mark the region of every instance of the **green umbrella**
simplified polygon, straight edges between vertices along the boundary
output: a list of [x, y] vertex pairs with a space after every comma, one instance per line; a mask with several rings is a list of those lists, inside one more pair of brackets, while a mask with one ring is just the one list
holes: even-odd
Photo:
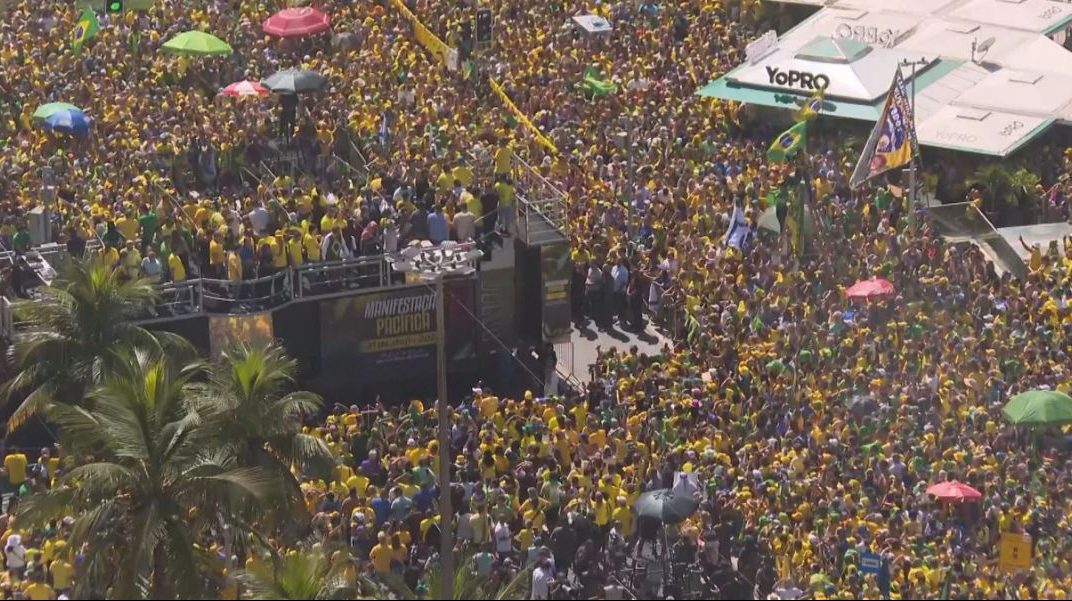
[[1016, 396], [1004, 407], [1003, 412], [1010, 422], [1017, 425], [1037, 426], [1046, 425], [1058, 425], [1072, 423], [1072, 397], [1061, 392], [1046, 390], [1035, 390], [1022, 393]]
[[177, 35], [163, 44], [162, 48], [175, 54], [204, 56], [209, 55], [225, 55], [233, 53], [232, 49], [227, 43], [208, 33], [200, 31], [188, 31]]
[[62, 110], [81, 111], [79, 108], [68, 103], [60, 102], [54, 102], [42, 105], [36, 109], [33, 115], [33, 119], [46, 119], [53, 114]]

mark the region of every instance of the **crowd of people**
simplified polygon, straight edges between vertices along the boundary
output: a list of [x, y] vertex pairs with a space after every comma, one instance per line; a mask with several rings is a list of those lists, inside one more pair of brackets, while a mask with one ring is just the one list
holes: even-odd
[[[700, 85], [741, 62], [744, 44], [784, 16], [762, 1], [686, 0], [673, 3], [497, 0], [484, 3], [493, 13], [494, 45], [476, 45], [467, 2], [408, 1], [412, 12], [459, 53], [465, 68], [446, 70], [417, 43], [410, 26], [390, 2], [328, 0], [319, 4], [349, 41], [324, 36], [283, 41], [262, 36], [258, 25], [277, 7], [257, 0], [219, 0], [196, 7], [168, 0], [146, 11], [101, 17], [101, 33], [79, 54], [68, 48], [76, 14], [63, 3], [14, 1], [0, 27], [0, 210], [5, 248], [28, 249], [25, 221], [48, 177], [55, 177], [54, 228], [73, 252], [98, 237], [105, 260], [132, 277], [248, 279], [307, 262], [390, 251], [413, 240], [479, 239], [515, 233], [517, 156], [563, 192], [574, 264], [573, 315], [640, 330], [649, 318], [665, 326], [674, 342], [655, 357], [617, 348], [600, 354], [589, 389], [550, 398], [524, 390], [479, 389], [451, 412], [452, 492], [458, 551], [477, 576], [504, 585], [528, 567], [530, 596], [642, 594], [836, 598], [1067, 598], [1072, 592], [1072, 469], [1067, 428], [1029, 434], [1005, 423], [1000, 407], [1017, 392], [1043, 387], [1067, 391], [1072, 383], [1072, 241], [1032, 251], [1025, 280], [998, 273], [975, 247], [946, 244], [925, 221], [911, 226], [904, 202], [882, 185], [854, 191], [846, 183], [856, 157], [833, 125], [820, 122], [801, 162], [773, 164], [764, 155], [776, 126], [755, 122], [744, 109], [694, 95]], [[334, 451], [338, 464], [329, 478], [305, 477], [302, 487], [312, 519], [301, 530], [345, 547], [358, 568], [385, 582], [391, 572], [425, 596], [438, 553], [438, 446], [433, 408], [416, 401], [404, 407], [340, 408], [307, 427]], [[29, 529], [6, 518], [0, 543], [8, 570], [0, 580], [4, 594], [43, 600], [67, 592], [77, 574], [78, 550], [65, 548], [65, 522]], [[807, 254], [787, 253], [784, 236], [754, 235], [742, 251], [722, 243], [736, 205], [755, 229], [768, 194], [803, 170], [813, 191]], [[217, 88], [287, 67], [309, 68], [329, 78], [324, 92], [300, 96], [292, 121], [284, 121], [274, 100], [216, 98]], [[699, 489], [700, 509], [683, 523], [663, 526], [637, 520], [635, 504], [642, 492], [675, 486], [682, 474]], [[8, 452], [0, 484], [13, 501], [45, 486], [65, 470], [60, 448], [39, 455]], [[95, 119], [85, 139], [54, 135], [32, 123], [36, 106], [55, 99], [77, 104]], [[210, 30], [236, 48], [228, 59], [178, 59], [157, 51], [177, 31]], [[1032, 535], [1032, 567], [1016, 574], [998, 570], [999, 540], [1007, 531]], [[1046, 213], [1068, 215], [1066, 165], [1057, 156], [1044, 165]], [[984, 493], [979, 502], [945, 506], [924, 494], [927, 485], [955, 478]], [[895, 283], [896, 295], [866, 305], [845, 300], [844, 287], [875, 275]], [[547, 149], [486, 87], [493, 78], [558, 151]], [[572, 14], [604, 15], [614, 32], [594, 37], [569, 25]], [[617, 90], [593, 98], [580, 83], [593, 65]], [[862, 571], [862, 554], [884, 558], [885, 577]], [[232, 569], [262, 560], [220, 552]], [[305, 547], [277, 542], [283, 552], [308, 552]]]

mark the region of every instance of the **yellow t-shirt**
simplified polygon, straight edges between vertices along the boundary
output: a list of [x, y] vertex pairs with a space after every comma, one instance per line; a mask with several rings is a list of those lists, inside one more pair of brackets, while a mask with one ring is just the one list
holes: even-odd
[[225, 260], [225, 252], [223, 244], [214, 239], [209, 242], [209, 256], [210, 264], [215, 265], [223, 265]]
[[272, 263], [274, 268], [281, 269], [287, 266], [287, 256], [285, 250], [284, 243], [279, 240], [277, 236], [268, 237], [270, 247], [272, 254]]
[[180, 258], [177, 254], [171, 253], [168, 258], [168, 266], [171, 276], [172, 281], [181, 282], [186, 280], [186, 273], [185, 268]]
[[369, 556], [374, 568], [377, 573], [384, 574], [389, 572], [392, 558], [392, 550], [389, 545], [377, 544], [371, 550]]
[[126, 240], [136, 240], [140, 223], [136, 220], [125, 216], [115, 221], [116, 228], [124, 238]]
[[320, 245], [317, 237], [307, 232], [303, 235], [302, 243], [305, 247], [306, 257], [308, 261], [320, 261]]
[[65, 590], [71, 588], [73, 580], [74, 570], [72, 565], [63, 559], [56, 559], [50, 564], [49, 569], [53, 579], [53, 584], [57, 590]]
[[13, 453], [7, 455], [4, 460], [4, 466], [7, 471], [9, 481], [13, 486], [18, 486], [27, 480], [26, 469], [27, 471], [28, 461], [26, 455], [22, 453]]
[[[325, 214], [320, 221], [320, 232], [324, 233], [325, 235], [333, 229], [336, 220], [329, 215]], [[342, 224], [342, 220], [338, 220], [340, 227]]]
[[508, 173], [511, 167], [513, 154], [507, 147], [500, 147], [497, 151], [494, 157], [495, 173], [499, 175]]
[[287, 241], [287, 250], [288, 252], [290, 265], [295, 267], [303, 265], [303, 247], [302, 240], [296, 238], [292, 238]]
[[28, 598], [33, 601], [47, 601], [55, 598], [55, 593], [51, 586], [43, 583], [31, 583], [25, 587], [25, 592]]
[[513, 206], [516, 192], [513, 186], [504, 182], [499, 182], [494, 185], [495, 190], [498, 193], [500, 206], [509, 207]]
[[119, 252], [114, 248], [108, 247], [101, 250], [101, 257], [102, 261], [105, 266], [110, 269], [115, 267], [119, 261]]
[[473, 173], [471, 169], [464, 165], [460, 165], [453, 170], [452, 177], [453, 180], [458, 180], [461, 182], [462, 186], [467, 188], [472, 184], [473, 178]]
[[243, 270], [241, 258], [238, 253], [233, 251], [229, 253], [228, 252], [227, 265], [228, 278], [232, 281], [241, 281], [243, 277]]

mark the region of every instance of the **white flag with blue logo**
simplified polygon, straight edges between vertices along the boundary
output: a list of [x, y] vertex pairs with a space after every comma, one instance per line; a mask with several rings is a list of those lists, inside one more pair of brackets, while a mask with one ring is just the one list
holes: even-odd
[[751, 232], [750, 228], [745, 219], [743, 210], [739, 206], [735, 206], [731, 219], [730, 226], [725, 236], [724, 244], [740, 250], [746, 245], [750, 236]]

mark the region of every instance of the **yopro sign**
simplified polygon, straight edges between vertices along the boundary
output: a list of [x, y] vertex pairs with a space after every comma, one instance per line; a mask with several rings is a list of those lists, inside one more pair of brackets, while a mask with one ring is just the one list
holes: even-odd
[[788, 87], [797, 87], [807, 90], [826, 89], [831, 84], [828, 76], [821, 74], [815, 74], [808, 72], [793, 70], [784, 71], [776, 67], [767, 66], [766, 69], [769, 79], [770, 84]]
[[900, 32], [890, 28], [883, 29], [875, 26], [855, 26], [844, 23], [840, 23], [835, 30], [835, 35], [840, 38], [847, 39], [851, 39], [869, 45], [880, 45], [886, 47], [893, 47]]

